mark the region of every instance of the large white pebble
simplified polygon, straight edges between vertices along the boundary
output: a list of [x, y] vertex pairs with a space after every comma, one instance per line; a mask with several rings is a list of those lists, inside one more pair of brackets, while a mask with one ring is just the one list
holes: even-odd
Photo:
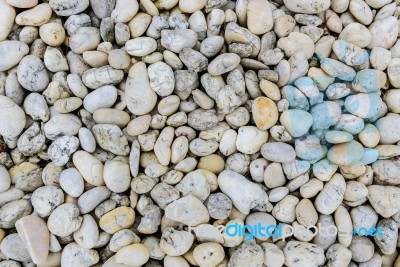
[[73, 162], [76, 168], [78, 169], [85, 181], [95, 186], [99, 186], [104, 184], [103, 173], [103, 164], [95, 157], [85, 151], [78, 151], [74, 153], [73, 158]]
[[14, 23], [15, 15], [16, 17], [16, 12], [14, 8], [8, 4], [7, 4], [5, 0], [0, 0], [0, 41], [5, 40], [11, 31]]
[[62, 189], [69, 195], [73, 197], [78, 197], [83, 193], [84, 189], [84, 181], [80, 173], [79, 172], [76, 168], [70, 168], [66, 169], [61, 172], [59, 182]]
[[0, 96], [0, 135], [6, 138], [14, 138], [18, 136], [22, 132], [26, 122], [25, 114], [24, 111], [9, 98], [5, 96]]
[[330, 0], [284, 0], [284, 3], [287, 8], [291, 11], [297, 13], [315, 14], [320, 13], [328, 9], [330, 5]]
[[151, 88], [148, 74], [146, 66], [144, 62], [139, 62], [134, 65], [130, 68], [126, 84], [125, 93], [127, 108], [128, 106], [129, 111], [136, 115], [143, 115], [148, 113], [155, 107], [157, 100], [157, 95]]
[[[29, 49], [28, 45], [22, 42], [18, 41], [12, 41], [6, 40], [8, 41], [1, 41], [0, 44], [0, 59], [1, 57], [0, 66], [0, 71], [5, 71], [10, 69], [19, 63], [23, 57], [29, 53]], [[0, 10], [1, 8], [1, 1], [0, 3]]]

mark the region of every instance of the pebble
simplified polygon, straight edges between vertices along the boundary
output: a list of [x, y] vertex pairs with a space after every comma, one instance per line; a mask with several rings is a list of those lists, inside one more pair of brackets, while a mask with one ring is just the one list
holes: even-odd
[[84, 191], [84, 181], [81, 175], [77, 169], [75, 168], [68, 168], [70, 169], [66, 169], [61, 172], [59, 182], [62, 189], [69, 195], [73, 197], [79, 197]]
[[400, 121], [400, 115], [396, 114], [394, 114], [389, 116], [381, 118], [375, 122], [375, 127], [376, 127], [378, 131], [380, 136], [380, 140], [379, 143], [382, 144], [392, 144], [397, 142], [400, 141], [400, 136], [399, 132], [397, 128], [398, 126], [397, 122]]
[[285, 265], [290, 266], [295, 266], [301, 264], [301, 265], [310, 266], [316, 267], [324, 263], [325, 260], [324, 251], [321, 247], [317, 245], [304, 242], [296, 241], [289, 241], [286, 245], [283, 250], [285, 257]]
[[[396, 3], [389, 0], [285, 0], [274, 3], [267, 0], [155, 0], [109, 0], [93, 1], [51, 0], [41, 4], [36, 0], [0, 0], [0, 118], [0, 236], [1, 266], [185, 266], [300, 266], [395, 266], [399, 215], [398, 191], [399, 121], [398, 69], [400, 52]], [[284, 236], [268, 238], [258, 234], [229, 236], [223, 229], [266, 222], [275, 226], [279, 220]], [[381, 227], [385, 236], [352, 235], [352, 229]], [[337, 227], [342, 232], [327, 236], [304, 227]], [[291, 233], [289, 225], [297, 230]]]
[[208, 72], [212, 75], [221, 75], [225, 73], [229, 72], [236, 68], [239, 64], [240, 62], [240, 58], [237, 54], [231, 53], [226, 53], [216, 57], [208, 66]]
[[56, 208], [50, 215], [48, 219], [47, 224], [49, 231], [53, 234], [57, 236], [63, 237], [67, 236], [71, 234], [75, 231], [79, 229], [83, 219], [79, 214], [80, 214], [78, 207], [74, 204], [68, 203], [64, 203]]
[[333, 213], [343, 200], [346, 188], [346, 184], [344, 178], [339, 174], [334, 174], [330, 181], [324, 185], [324, 187], [317, 197], [315, 201], [315, 207], [320, 213], [328, 215]]
[[135, 213], [133, 209], [129, 207], [119, 207], [105, 214], [100, 218], [99, 225], [101, 229], [110, 234], [113, 234], [122, 229], [126, 229], [133, 225], [135, 217]]
[[85, 10], [89, 5], [89, 0], [84, 0], [77, 3], [70, 1], [52, 0], [48, 2], [50, 6], [58, 16], [69, 16], [77, 14]]
[[275, 103], [270, 99], [266, 97], [257, 97], [254, 101], [252, 105], [252, 115], [257, 127], [261, 130], [266, 130], [270, 128], [274, 125], [275, 125], [278, 120], [278, 110]]
[[145, 64], [139, 62], [132, 66], [129, 72], [126, 84], [126, 103], [128, 108], [133, 114], [138, 115], [142, 115], [146, 114], [153, 109], [156, 104], [157, 99], [157, 95], [151, 88], [149, 77], [147, 73], [147, 69]]
[[0, 55], [3, 59], [1, 63], [0, 64], [0, 71], [5, 71], [10, 69], [18, 64], [24, 56], [26, 56], [29, 52], [29, 46], [26, 44], [22, 42], [18, 41], [10, 41], [6, 40], [0, 42]]
[[149, 260], [150, 254], [149, 250], [148, 249], [145, 245], [141, 244], [132, 244], [121, 249], [117, 252], [115, 257], [115, 261], [120, 264], [124, 264], [134, 266], [139, 266], [144, 264]]
[[270, 161], [272, 161], [282, 163], [287, 163], [291, 162], [295, 159], [296, 155], [296, 153], [292, 146], [282, 142], [276, 142], [272, 143], [268, 143], [264, 144], [261, 148], [261, 153], [264, 158]]
[[11, 6], [6, 1], [2, 1], [1, 0], [0, 5], [2, 11], [2, 15], [0, 21], [1, 26], [0, 29], [0, 41], [2, 41], [6, 39], [10, 32], [11, 32], [15, 17], [16, 17], [16, 13], [15, 9]]
[[[294, 110], [286, 110], [281, 114], [280, 119], [281, 124], [282, 124], [292, 137], [299, 137], [307, 133], [313, 123], [313, 118], [311, 114], [302, 110], [292, 109]], [[296, 122], [300, 121], [304, 122], [301, 125]]]
[[49, 4], [47, 3], [42, 3], [30, 9], [28, 9], [20, 13], [15, 17], [15, 21], [18, 25], [35, 26], [40, 26], [46, 23], [50, 20], [52, 12], [52, 10]]
[[249, 29], [253, 34], [260, 35], [265, 33], [269, 31], [273, 28], [272, 9], [269, 2], [265, 0], [250, 0], [247, 7], [247, 24]]
[[18, 81], [21, 85], [21, 86], [30, 91], [35, 92], [43, 91], [48, 86], [49, 82], [49, 77], [44, 65], [41, 59], [37, 57], [32, 55], [28, 55], [21, 59], [19, 64], [17, 73], [18, 77]]
[[[15, 233], [7, 236], [3, 239], [0, 245], [0, 251], [1, 251], [3, 255], [12, 260], [26, 262], [28, 262], [32, 260], [29, 254], [29, 252], [24, 242], [19, 235], [20, 234]], [[20, 266], [19, 264], [16, 266]]]
[[[221, 191], [231, 198], [234, 206], [241, 212], [245, 214], [249, 213], [250, 209], [258, 207], [263, 207], [269, 205], [267, 194], [262, 190], [260, 186], [247, 180], [241, 175], [230, 170], [225, 170], [220, 173], [218, 177], [218, 183]], [[243, 194], [236, 194], [240, 191]]]
[[392, 186], [372, 185], [368, 187], [368, 199], [370, 203], [377, 213], [383, 217], [388, 218], [393, 215], [399, 211], [397, 197], [400, 192], [397, 187]]
[[85, 249], [74, 242], [72, 242], [65, 246], [62, 252], [61, 259], [61, 265], [64, 266], [90, 266], [96, 264], [100, 259], [100, 258], [97, 251], [92, 249]]
[[45, 221], [38, 216], [34, 215], [30, 215], [22, 218], [17, 221], [15, 226], [21, 239], [22, 239], [28, 251], [33, 263], [38, 264], [45, 262], [48, 256], [49, 250], [49, 246], [50, 234]]
[[363, 156], [364, 152], [364, 150], [361, 144], [356, 141], [350, 141], [350, 142], [338, 144], [333, 146], [328, 152], [328, 159], [333, 163], [339, 165], [348, 165], [355, 164], [359, 162]]
[[206, 208], [199, 199], [191, 195], [186, 196], [181, 198], [169, 204], [165, 209], [165, 215], [168, 219], [180, 222], [187, 225], [194, 226], [198, 225], [202, 223], [208, 222], [209, 218], [209, 215]]
[[125, 156], [129, 155], [129, 147], [127, 138], [123, 134], [123, 133], [118, 126], [111, 124], [97, 124], [92, 128], [92, 132], [95, 138], [98, 145], [104, 149], [116, 155]]
[[104, 184], [103, 171], [104, 166], [97, 158], [85, 151], [80, 150], [75, 152], [73, 156], [73, 161], [75, 166], [82, 176], [85, 181], [95, 186], [99, 186]]
[[[6, 204], [1, 207], [0, 210], [1, 219], [0, 220], [0, 227], [3, 229], [10, 229], [14, 227], [17, 220], [32, 213], [32, 207], [30, 203], [26, 200], [17, 198], [16, 200], [9, 199]], [[16, 194], [18, 193], [17, 192], [11, 192], [9, 193]], [[10, 198], [13, 196], [9, 196]]]
[[14, 138], [22, 132], [26, 122], [25, 114], [24, 111], [9, 98], [5, 96], [0, 96], [0, 133], [3, 137], [8, 138]]

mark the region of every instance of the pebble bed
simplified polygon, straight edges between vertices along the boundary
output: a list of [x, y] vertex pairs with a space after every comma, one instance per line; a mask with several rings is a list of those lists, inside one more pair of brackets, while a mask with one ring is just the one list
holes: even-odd
[[[39, 0], [0, 0], [0, 267], [140, 267], [282, 267], [400, 267], [399, 247], [400, 205], [400, 45], [399, 35], [400, 0]], [[270, 236], [251, 232], [252, 236], [232, 235], [223, 229], [260, 225], [283, 228], [285, 236]], [[338, 232], [326, 235], [321, 228], [337, 228]], [[379, 231], [364, 232], [359, 229], [374, 229]]]

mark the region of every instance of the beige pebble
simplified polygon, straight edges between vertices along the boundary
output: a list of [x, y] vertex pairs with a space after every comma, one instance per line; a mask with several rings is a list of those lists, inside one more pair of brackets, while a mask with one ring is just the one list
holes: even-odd
[[275, 125], [278, 120], [278, 111], [275, 103], [270, 99], [266, 97], [259, 97], [254, 100], [252, 107], [252, 115], [255, 122], [257, 126], [260, 130], [266, 130], [270, 128], [274, 125]]
[[150, 253], [148, 248], [145, 245], [141, 244], [133, 244], [128, 246], [124, 247], [117, 251], [116, 255], [115, 256], [115, 261], [120, 264], [123, 264], [131, 266], [139, 266], [143, 265], [148, 261], [150, 257]]
[[370, 124], [366, 124], [364, 127], [364, 128], [358, 135], [358, 137], [361, 143], [365, 146], [371, 148], [375, 147], [379, 143], [380, 139], [380, 135], [378, 130], [374, 125]]
[[193, 252], [193, 256], [197, 264], [201, 267], [214, 267], [216, 266], [224, 259], [225, 253], [222, 246], [220, 244], [216, 243], [208, 242], [210, 243], [203, 243], [196, 247]]
[[49, 248], [50, 234], [45, 221], [36, 215], [30, 215], [20, 219], [16, 222], [15, 226], [21, 238], [24, 242], [28, 250], [33, 262], [36, 264], [40, 264], [46, 261], [49, 252]]
[[135, 217], [135, 212], [132, 208], [128, 207], [119, 207], [105, 214], [100, 218], [99, 225], [101, 229], [110, 234], [113, 234], [122, 229], [126, 229], [130, 227], [134, 223]]
[[58, 24], [60, 23], [50, 22], [52, 23], [47, 23], [41, 26], [40, 25], [39, 32], [40, 37], [47, 45], [52, 46], [59, 46], [64, 42], [65, 38], [65, 31], [62, 25]]
[[266, 0], [250, 0], [247, 6], [247, 25], [249, 30], [256, 35], [260, 35], [270, 31], [273, 27], [272, 9], [270, 3]]
[[35, 26], [40, 26], [48, 22], [50, 19], [52, 12], [50, 5], [46, 3], [43, 3], [36, 6], [31, 9], [26, 10], [18, 14], [15, 19], [15, 22], [20, 25]]

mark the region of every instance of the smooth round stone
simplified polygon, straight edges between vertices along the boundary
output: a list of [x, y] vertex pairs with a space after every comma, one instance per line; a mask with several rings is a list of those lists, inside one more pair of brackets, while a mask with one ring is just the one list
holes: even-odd
[[127, 133], [132, 136], [135, 136], [143, 134], [147, 132], [150, 126], [151, 118], [151, 116], [149, 115], [145, 115], [137, 117], [129, 122], [126, 129], [127, 129]]
[[65, 38], [65, 31], [62, 25], [58, 23], [54, 22], [53, 22], [42, 25], [39, 29], [39, 33], [40, 37], [47, 45], [52, 46], [59, 46], [64, 42]]
[[99, 186], [104, 184], [103, 173], [103, 164], [95, 157], [85, 151], [80, 150], [74, 153], [73, 158], [73, 162], [75, 166], [79, 171], [82, 176], [86, 182], [95, 186]]
[[261, 130], [266, 130], [270, 128], [275, 125], [278, 120], [278, 110], [275, 103], [270, 99], [266, 97], [259, 97], [254, 100], [254, 101], [252, 105], [252, 115], [257, 127]]
[[380, 144], [393, 144], [399, 141], [400, 141], [400, 115], [396, 114], [390, 114], [390, 115], [382, 118], [376, 121], [375, 125], [379, 132], [380, 136]]
[[8, 138], [14, 138], [18, 136], [22, 132], [26, 122], [25, 114], [22, 108], [17, 105], [9, 98], [5, 96], [0, 96], [0, 133], [3, 137]]
[[148, 37], [137, 37], [139, 38], [132, 39], [127, 42], [126, 42], [125, 46], [126, 50], [130, 55], [135, 56], [139, 56], [139, 57], [147, 55], [153, 52], [157, 49], [157, 43], [155, 39]]
[[28, 250], [24, 242], [17, 233], [7, 235], [2, 241], [0, 245], [0, 250], [5, 257], [6, 257], [13, 260], [25, 262], [28, 262], [32, 260]]
[[45, 221], [37, 215], [30, 215], [22, 218], [17, 221], [15, 226], [17, 230], [19, 235], [24, 242], [33, 262], [36, 264], [40, 264], [46, 261], [49, 251], [49, 246], [50, 234]]
[[378, 129], [372, 124], [367, 124], [363, 127], [365, 128], [358, 134], [358, 138], [361, 143], [366, 147], [372, 148], [379, 144], [380, 138], [380, 134]]
[[100, 258], [97, 251], [93, 249], [86, 249], [80, 246], [77, 243], [73, 242], [65, 246], [63, 249], [61, 257], [61, 265], [59, 266], [92, 266], [96, 264], [99, 260]]
[[400, 59], [398, 58], [393, 58], [389, 63], [387, 70], [387, 73], [389, 78], [390, 84], [396, 88], [400, 88]]
[[1, 41], [5, 40], [11, 31], [13, 26], [16, 13], [15, 9], [11, 6], [5, 1], [1, 1], [0, 4], [0, 11], [1, 9], [0, 18], [0, 41]]
[[295, 150], [291, 145], [281, 142], [275, 142], [271, 143], [268, 143], [264, 144], [261, 148], [261, 153], [264, 158], [270, 161], [278, 162], [283, 163], [287, 163], [291, 162], [296, 158], [296, 154]]
[[179, 7], [182, 12], [187, 13], [193, 13], [197, 11], [199, 11], [206, 5], [207, 1], [208, 0], [179, 0]]
[[330, 1], [328, 0], [319, 0], [315, 1], [309, 0], [284, 0], [284, 3], [287, 8], [291, 11], [296, 13], [315, 14], [322, 12], [328, 9], [330, 5]]
[[134, 244], [124, 247], [117, 251], [115, 258], [115, 261], [120, 264], [123, 264], [131, 266], [139, 266], [143, 265], [149, 260], [150, 256], [150, 252], [148, 248], [144, 245], [139, 243], [140, 244]]
[[108, 61], [111, 66], [116, 69], [124, 69], [128, 68], [131, 62], [130, 57], [127, 53], [126, 51], [119, 49], [113, 49], [108, 55]]
[[39, 214], [42, 217], [46, 217], [50, 215], [58, 206], [64, 202], [64, 194], [62, 190], [58, 187], [54, 186], [42, 186], [34, 191], [31, 198], [31, 202], [35, 212]]
[[49, 3], [51, 7], [57, 15], [62, 16], [69, 16], [77, 14], [85, 10], [89, 5], [89, 0], [82, 0], [78, 1], [68, 0], [50, 0]]
[[116, 160], [112, 160], [110, 161], [106, 161], [103, 174], [105, 183], [108, 188], [112, 191], [117, 193], [121, 193], [125, 191], [129, 188], [131, 180], [130, 173], [130, 169], [128, 164], [124, 162]]
[[327, 156], [330, 161], [335, 164], [340, 165], [348, 165], [355, 164], [359, 163], [362, 158], [364, 154], [364, 150], [363, 146], [359, 143], [355, 141], [350, 141], [350, 142], [334, 145], [328, 152]]
[[110, 234], [113, 234], [122, 229], [126, 229], [133, 225], [135, 218], [135, 213], [133, 209], [129, 207], [125, 207], [123, 206], [115, 209], [103, 215], [100, 219], [99, 224], [101, 229]]
[[254, 126], [244, 126], [240, 128], [239, 127], [238, 134], [236, 141], [236, 146], [238, 151], [247, 154], [253, 154], [257, 152], [261, 149], [261, 146], [267, 142], [268, 138], [268, 131], [263, 131]]
[[366, 47], [370, 44], [371, 40], [371, 34], [369, 30], [363, 25], [359, 23], [355, 22], [347, 25], [339, 35], [339, 39], [345, 40], [361, 48], [365, 48]]
[[40, 26], [46, 23], [50, 20], [52, 12], [50, 5], [46, 3], [42, 3], [30, 9], [24, 11], [20, 13], [15, 17], [15, 21], [18, 25], [35, 26]]
[[46, 89], [49, 83], [49, 76], [42, 60], [38, 57], [31, 55], [23, 57], [19, 64], [17, 72], [18, 77], [18, 81], [25, 89], [29, 91], [36, 92], [42, 91]]
[[334, 42], [332, 47], [335, 54], [338, 58], [340, 60], [344, 63], [345, 63], [349, 66], [357, 66], [361, 65], [366, 62], [369, 58], [369, 54], [368, 54], [367, 50], [361, 48], [344, 40], [338, 40]]
[[78, 230], [82, 222], [82, 218], [80, 215], [78, 207], [74, 204], [68, 203], [64, 203], [56, 208], [50, 215], [48, 219], [47, 224], [48, 228], [52, 234], [62, 237], [67, 236], [71, 234], [75, 231]]
[[360, 159], [360, 164], [371, 164], [377, 161], [380, 155], [380, 151], [376, 149], [366, 148], [364, 150], [364, 154], [361, 160]]
[[389, 110], [390, 111], [399, 114], [400, 112], [400, 89], [391, 89], [387, 91], [384, 97], [385, 103], [386, 103]]
[[59, 182], [62, 189], [69, 195], [73, 197], [79, 197], [84, 191], [84, 181], [81, 175], [77, 169], [75, 168], [68, 168], [70, 169], [66, 169], [61, 172]]
[[108, 85], [99, 88], [91, 92], [84, 98], [83, 105], [85, 109], [91, 113], [93, 113], [97, 110], [103, 108], [108, 108], [112, 106], [115, 102], [117, 99], [118, 94], [117, 89], [113, 86], [108, 86]]
[[266, 0], [250, 0], [247, 6], [247, 24], [248, 28], [253, 34], [260, 35], [265, 33], [269, 31], [273, 28], [273, 24], [272, 9], [270, 3]]
[[344, 131], [330, 130], [325, 133], [325, 137], [326, 141], [333, 144], [337, 144], [349, 142], [353, 140], [353, 136], [349, 133]]
[[397, 18], [393, 16], [389, 16], [389, 17], [373, 22], [368, 28], [371, 34], [371, 41], [367, 47], [371, 49], [375, 47], [381, 47], [386, 49], [390, 49], [396, 43], [399, 29]]
[[22, 42], [18, 41], [11, 41], [7, 40], [5, 41], [1, 41], [0, 44], [0, 58], [2, 58], [1, 62], [0, 63], [0, 71], [5, 71], [10, 69], [15, 66], [20, 62], [23, 57], [29, 53], [29, 46], [26, 44]]
[[0, 165], [0, 192], [4, 192], [9, 189], [11, 184], [11, 180], [10, 175], [7, 170], [3, 165]]
[[282, 124], [292, 137], [299, 137], [307, 133], [313, 123], [313, 118], [311, 114], [305, 111], [296, 109], [288, 109], [290, 110], [286, 110], [281, 114], [280, 119], [281, 124]]
[[380, 107], [381, 99], [377, 93], [358, 93], [360, 94], [352, 95], [348, 96], [345, 101], [345, 107], [348, 112], [357, 116], [361, 118], [366, 119], [376, 116], [379, 112]]
[[282, 93], [283, 98], [287, 100], [289, 102], [289, 106], [293, 109], [301, 109], [307, 111], [309, 108], [309, 103], [307, 98], [300, 90], [293, 86], [288, 85], [283, 87], [281, 91]]
[[220, 244], [212, 242], [206, 242], [208, 243], [203, 243], [196, 247], [193, 252], [193, 257], [199, 265], [200, 266], [216, 266], [224, 259], [225, 253], [223, 248]]
[[278, 202], [284, 198], [289, 193], [289, 189], [286, 187], [277, 187], [268, 192], [268, 195], [269, 201], [274, 203]]
[[83, 149], [87, 152], [92, 153], [95, 151], [96, 147], [96, 142], [94, 137], [92, 133], [89, 129], [82, 127], [84, 128], [80, 128], [78, 134], [79, 138], [79, 142], [82, 148]]
[[231, 53], [226, 53], [216, 57], [208, 66], [208, 72], [212, 75], [221, 75], [225, 73], [229, 72], [236, 68], [240, 63], [240, 58], [237, 54]]
[[128, 0], [118, 0], [114, 9], [111, 14], [111, 18], [117, 23], [125, 23], [131, 20], [137, 13], [139, 9], [139, 5], [137, 1], [135, 0], [134, 1]]
[[313, 123], [312, 127], [314, 130], [319, 129], [328, 129], [332, 126], [336, 125], [339, 122], [341, 114], [341, 109], [339, 105], [335, 102], [329, 101], [324, 101], [323, 103], [315, 105], [311, 110], [310, 112], [313, 117]]
[[384, 72], [378, 70], [370, 69], [366, 69], [358, 72], [357, 73], [355, 78], [352, 83], [352, 87], [356, 92], [367, 93], [377, 91], [385, 86], [387, 80], [386, 75]]
[[280, 38], [277, 43], [278, 48], [282, 49], [287, 57], [290, 57], [294, 55], [299, 52], [303, 52], [305, 55], [307, 59], [309, 59], [313, 56], [314, 52], [314, 43], [311, 38], [307, 35], [303, 33], [297, 32], [293, 32], [289, 34], [289, 36], [284, 38]]
[[130, 68], [126, 84], [125, 93], [127, 106], [129, 110], [135, 115], [143, 115], [148, 113], [155, 107], [157, 100], [157, 95], [151, 88], [146, 65], [142, 62], [138, 62]]
[[123, 128], [128, 124], [130, 120], [130, 116], [127, 112], [111, 108], [102, 108], [97, 110], [93, 113], [93, 117], [94, 121], [98, 124], [112, 124], [116, 125], [121, 128]]
[[101, 40], [100, 36], [100, 32], [98, 28], [92, 27], [81, 27], [76, 30], [70, 37], [69, 42], [69, 46], [74, 53], [81, 54], [86, 51], [94, 50], [99, 44]]

